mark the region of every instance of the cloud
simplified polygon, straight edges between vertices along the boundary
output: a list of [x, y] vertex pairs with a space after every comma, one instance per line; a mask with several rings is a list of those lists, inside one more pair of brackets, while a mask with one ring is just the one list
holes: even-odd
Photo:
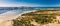
[[[50, 4], [50, 5], [47, 4], [47, 5], [44, 5], [44, 4], [42, 5], [42, 4], [26, 3], [26, 2], [22, 2], [22, 1], [21, 2], [18, 2], [18, 0], [15, 1], [15, 0], [0, 0], [0, 7], [21, 7], [21, 6], [26, 6], [26, 7], [60, 7], [60, 4], [54, 4], [52, 5]], [[19, 1], [20, 1], [20, 0]]]
[[40, 6], [37, 4], [33, 4], [21, 2], [16, 2], [8, 0], [0, 0], [0, 7], [19, 7], [23, 6], [27, 6], [31, 7], [29, 6], [33, 7]]
[[9, 3], [11, 4], [7, 3], [2, 3], [1, 2], [0, 7], [19, 7], [24, 6], [28, 6], [33, 7], [38, 6], [40, 5], [32, 4], [26, 4], [22, 3], [18, 4], [12, 3], [14, 4]]

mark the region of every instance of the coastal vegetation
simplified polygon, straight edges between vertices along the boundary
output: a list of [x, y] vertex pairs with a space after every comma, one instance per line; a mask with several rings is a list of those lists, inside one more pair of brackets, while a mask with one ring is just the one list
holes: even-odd
[[[36, 25], [34, 24], [36, 23], [40, 25], [42, 25], [52, 23], [57, 22], [56, 17], [58, 14], [59, 13], [54, 13], [54, 11], [52, 12], [51, 10], [52, 13], [48, 13], [51, 11], [36, 11], [37, 12], [33, 12], [20, 15], [23, 17], [18, 17], [18, 18], [13, 20], [14, 24], [13, 22], [13, 26], [38, 26]], [[34, 23], [31, 22], [36, 22]]]

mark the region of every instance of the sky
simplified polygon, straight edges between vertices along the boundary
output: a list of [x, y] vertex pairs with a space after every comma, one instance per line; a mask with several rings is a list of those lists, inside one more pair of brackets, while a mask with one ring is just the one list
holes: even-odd
[[26, 6], [37, 7], [60, 7], [60, 0], [0, 0], [0, 7], [17, 7]]

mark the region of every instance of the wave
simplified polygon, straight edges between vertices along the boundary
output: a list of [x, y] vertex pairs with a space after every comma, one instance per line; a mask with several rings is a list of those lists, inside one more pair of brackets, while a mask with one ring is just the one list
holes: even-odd
[[6, 21], [6, 20], [10, 20], [18, 18], [18, 16], [22, 16], [20, 15], [31, 12], [35, 12], [37, 10], [25, 11], [17, 10], [14, 10], [10, 11], [0, 14], [0, 21], [1, 19], [0, 23]]

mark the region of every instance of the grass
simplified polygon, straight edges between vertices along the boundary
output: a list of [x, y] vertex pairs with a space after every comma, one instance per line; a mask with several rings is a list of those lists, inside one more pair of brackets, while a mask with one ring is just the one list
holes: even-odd
[[[32, 23], [30, 22], [35, 20], [35, 22], [37, 22], [39, 24], [43, 24], [44, 25], [45, 24], [52, 23], [57, 20], [53, 20], [57, 18], [54, 16], [59, 15], [60, 15], [60, 14], [58, 14], [54, 13], [50, 14], [45, 13], [47, 14], [36, 14], [36, 12], [35, 13], [31, 12], [32, 13], [30, 13], [25, 14], [21, 15], [26, 17], [22, 17], [23, 18], [18, 20], [18, 19], [13, 20], [14, 23], [13, 26], [36, 26], [34, 24], [30, 24]], [[38, 13], [40, 11], [37, 12]], [[44, 12], [43, 10], [42, 12]], [[20, 18], [22, 18], [20, 17], [18, 17]], [[60, 23], [60, 22], [59, 21], [59, 23]]]

